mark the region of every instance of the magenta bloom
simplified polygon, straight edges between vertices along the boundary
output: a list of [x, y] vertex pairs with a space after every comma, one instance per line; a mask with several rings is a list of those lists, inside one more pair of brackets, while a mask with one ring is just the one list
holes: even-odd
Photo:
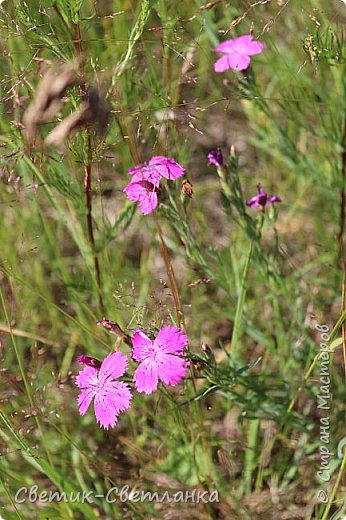
[[148, 164], [144, 163], [136, 166], [128, 171], [129, 175], [133, 175], [132, 182], [140, 180], [147, 180], [151, 182], [159, 181], [162, 176], [170, 180], [174, 180], [184, 175], [185, 171], [183, 167], [173, 159], [162, 156], [155, 156], [151, 158]]
[[183, 167], [173, 159], [162, 156], [154, 156], [149, 162], [150, 169], [154, 168], [153, 169], [158, 172], [160, 176], [164, 177], [170, 180], [174, 180], [184, 175], [185, 171]]
[[155, 210], [158, 204], [159, 181], [156, 186], [152, 183], [148, 181], [143, 180], [136, 182], [131, 182], [125, 187], [123, 191], [127, 194], [128, 199], [135, 202], [139, 202], [139, 207], [142, 213], [145, 215], [149, 214]]
[[129, 170], [128, 169], [128, 173], [133, 176], [132, 177], [130, 182], [132, 183], [144, 181], [150, 182], [156, 186], [159, 186], [161, 177], [159, 173], [156, 169], [150, 167], [146, 164], [140, 164]]
[[214, 68], [215, 72], [221, 73], [231, 68], [234, 70], [239, 71], [247, 69], [250, 63], [250, 56], [259, 54], [265, 49], [265, 43], [258, 41], [254, 41], [252, 35], [245, 35], [229, 40], [223, 42], [216, 47], [215, 51], [225, 54], [215, 62]]
[[143, 331], [137, 329], [132, 338], [133, 347], [132, 352], [132, 357], [140, 363], [134, 374], [134, 380], [137, 391], [150, 394], [156, 390], [158, 385], [159, 380], [168, 385], [175, 385], [180, 383], [187, 373], [187, 362], [184, 356], [184, 348], [187, 346], [188, 340], [187, 336], [177, 327], [171, 326], [166, 326], [161, 329], [154, 341], [147, 337]]
[[210, 151], [208, 155], [209, 165], [214, 165], [218, 167], [219, 167], [223, 165], [223, 156], [221, 148], [217, 148], [216, 150]]
[[268, 197], [268, 196], [264, 189], [263, 189], [261, 184], [257, 184], [258, 194], [252, 198], [246, 201], [246, 203], [250, 208], [260, 206], [263, 211], [267, 203], [273, 203], [280, 202], [283, 200], [278, 196], [274, 196]]
[[129, 408], [132, 396], [128, 385], [121, 381], [114, 381], [114, 379], [123, 376], [126, 370], [128, 358], [120, 352], [116, 352], [108, 355], [103, 361], [99, 370], [91, 366], [87, 366], [81, 370], [76, 378], [76, 384], [81, 390], [78, 397], [79, 413], [83, 416], [86, 412], [93, 398], [94, 398], [94, 409], [96, 418], [101, 427], [107, 429], [115, 426], [119, 414]]
[[154, 156], [149, 162], [138, 165], [128, 171], [132, 178], [130, 182], [123, 190], [131, 201], [138, 202], [140, 209], [145, 216], [155, 210], [158, 204], [158, 194], [160, 186], [160, 181], [162, 177], [173, 181], [183, 175], [185, 171], [183, 167], [173, 159], [161, 156]]

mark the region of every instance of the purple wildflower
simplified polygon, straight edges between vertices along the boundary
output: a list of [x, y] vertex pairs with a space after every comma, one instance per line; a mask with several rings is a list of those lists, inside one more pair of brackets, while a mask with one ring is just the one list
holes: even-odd
[[280, 202], [283, 200], [278, 196], [274, 196], [268, 197], [268, 196], [264, 189], [263, 189], [261, 184], [258, 184], [257, 187], [258, 190], [258, 194], [252, 198], [246, 201], [246, 203], [250, 208], [260, 206], [264, 211], [264, 209], [268, 202], [269, 203], [273, 203]]
[[81, 390], [78, 397], [79, 413], [83, 416], [86, 412], [93, 398], [94, 398], [94, 409], [96, 418], [101, 427], [107, 429], [115, 426], [119, 414], [129, 408], [132, 396], [128, 385], [121, 381], [112, 381], [115, 379], [124, 375], [127, 367], [128, 358], [120, 352], [116, 352], [108, 355], [103, 361], [99, 370], [91, 366], [87, 366], [81, 370], [76, 378], [76, 384]]
[[258, 41], [254, 41], [252, 35], [244, 35], [233, 39], [225, 41], [218, 45], [215, 49], [216, 52], [224, 53], [224, 55], [216, 61], [214, 68], [215, 72], [221, 73], [231, 68], [234, 70], [239, 71], [247, 69], [250, 64], [250, 56], [256, 55], [262, 52], [265, 47], [265, 43]]
[[133, 347], [132, 352], [132, 357], [140, 363], [134, 374], [134, 380], [137, 391], [150, 394], [156, 390], [158, 385], [159, 380], [168, 385], [175, 385], [180, 383], [187, 373], [187, 362], [184, 358], [184, 349], [187, 345], [188, 341], [187, 337], [178, 327], [166, 326], [161, 329], [154, 341], [147, 337], [143, 331], [137, 329], [132, 338]]
[[209, 165], [214, 165], [217, 167], [219, 167], [223, 165], [223, 156], [221, 148], [218, 148], [215, 150], [210, 151], [208, 155]]

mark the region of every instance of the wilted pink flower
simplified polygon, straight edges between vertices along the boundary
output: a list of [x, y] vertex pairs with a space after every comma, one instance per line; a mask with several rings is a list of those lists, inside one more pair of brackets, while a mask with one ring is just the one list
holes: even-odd
[[187, 362], [183, 355], [183, 351], [188, 342], [188, 338], [178, 327], [170, 326], [166, 326], [161, 329], [153, 342], [143, 331], [137, 329], [132, 338], [133, 347], [132, 352], [132, 357], [140, 363], [134, 374], [134, 380], [137, 391], [150, 394], [157, 389], [159, 380], [168, 385], [175, 385], [180, 383], [187, 373]]
[[155, 156], [147, 163], [140, 164], [127, 171], [132, 177], [131, 181], [123, 190], [131, 201], [140, 202], [139, 206], [143, 214], [146, 215], [154, 211], [158, 203], [158, 199], [157, 195], [159, 191], [161, 177], [171, 180], [174, 180], [183, 175], [185, 171], [183, 167], [173, 159], [162, 156]]
[[82, 355], [84, 356], [78, 356], [77, 359], [78, 363], [82, 365], [90, 366], [96, 368], [100, 368], [101, 364], [101, 362], [95, 358], [88, 356]]
[[268, 197], [268, 196], [264, 189], [263, 189], [261, 184], [257, 184], [258, 194], [252, 198], [246, 201], [246, 203], [249, 207], [253, 207], [260, 206], [263, 211], [267, 203], [271, 203], [282, 202], [282, 199], [278, 196], [274, 196]]
[[250, 56], [256, 55], [262, 52], [265, 47], [265, 43], [258, 41], [254, 41], [252, 35], [245, 35], [229, 40], [223, 42], [215, 48], [216, 52], [224, 53], [224, 55], [215, 62], [214, 69], [216, 73], [224, 72], [231, 68], [234, 70], [239, 71], [247, 69], [250, 63]]
[[78, 397], [79, 412], [81, 416], [85, 414], [93, 398], [94, 398], [94, 409], [97, 422], [104, 428], [114, 427], [117, 421], [119, 414], [129, 408], [132, 396], [128, 385], [121, 381], [114, 381], [114, 379], [123, 376], [126, 370], [128, 360], [126, 356], [120, 352], [116, 352], [108, 355], [103, 361], [99, 370], [91, 366], [87, 366], [80, 372], [76, 378], [76, 385], [82, 390]]

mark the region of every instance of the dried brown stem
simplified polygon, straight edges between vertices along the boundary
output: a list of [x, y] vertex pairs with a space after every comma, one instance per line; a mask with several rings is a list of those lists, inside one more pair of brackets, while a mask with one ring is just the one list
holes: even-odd
[[[100, 309], [103, 314], [105, 310], [101, 288], [101, 278], [100, 267], [98, 257], [95, 251], [95, 241], [92, 216], [92, 187], [91, 183], [92, 173], [92, 152], [91, 133], [89, 124], [86, 129], [87, 135], [88, 159], [84, 166], [84, 174], [85, 172], [84, 180], [87, 214], [87, 224], [89, 239], [92, 248], [98, 295]], [[82, 45], [79, 24], [74, 24], [74, 32], [75, 36], [74, 43], [79, 62], [80, 71], [82, 76], [82, 80], [80, 84], [80, 89], [81, 95], [85, 100], [86, 92], [86, 86], [84, 76], [84, 69], [82, 55]]]
[[161, 227], [157, 218], [155, 214], [155, 221], [159, 236], [160, 240], [162, 253], [165, 264], [171, 290], [173, 298], [176, 315], [178, 327], [184, 326], [184, 318], [183, 309], [176, 280], [174, 272], [167, 249], [165, 242], [163, 238]]
[[[181, 301], [178, 287], [173, 267], [171, 261], [163, 236], [160, 224], [158, 219], [155, 214], [155, 221], [161, 245], [161, 248], [164, 260], [172, 294], [174, 303], [178, 326], [182, 328], [185, 331], [186, 330], [184, 316], [183, 307]], [[210, 452], [206, 435], [205, 433], [204, 424], [200, 402], [198, 400], [197, 405], [197, 411], [200, 430], [200, 434], [205, 457], [205, 460], [210, 480], [211, 482], [213, 480], [213, 476], [210, 456]], [[196, 380], [196, 373], [192, 362], [189, 367], [191, 376], [192, 384], [195, 394], [197, 391]], [[193, 430], [191, 429], [192, 438], [194, 443], [196, 441]]]

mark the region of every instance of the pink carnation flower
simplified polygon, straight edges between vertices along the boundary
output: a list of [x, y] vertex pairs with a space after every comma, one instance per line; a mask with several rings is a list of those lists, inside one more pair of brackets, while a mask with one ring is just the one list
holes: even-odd
[[154, 156], [149, 162], [138, 165], [128, 171], [132, 178], [129, 184], [123, 190], [131, 201], [138, 202], [140, 209], [144, 215], [149, 214], [156, 209], [158, 202], [158, 194], [160, 186], [160, 181], [162, 177], [173, 181], [183, 175], [185, 171], [183, 167], [173, 159], [162, 156]]
[[224, 53], [224, 55], [216, 61], [214, 68], [215, 72], [221, 73], [231, 68], [234, 70], [239, 71], [247, 69], [250, 63], [250, 56], [259, 54], [265, 49], [265, 43], [258, 41], [254, 41], [252, 35], [244, 35], [239, 37], [229, 40], [223, 42], [215, 48], [216, 52]]
[[139, 202], [139, 207], [141, 211], [144, 215], [148, 215], [155, 210], [158, 204], [158, 200], [159, 182], [156, 187], [154, 184], [146, 180], [142, 180], [137, 182], [131, 182], [125, 187], [123, 191], [127, 194], [128, 199], [134, 202]]
[[147, 180], [151, 182], [158, 180], [158, 182], [162, 176], [170, 180], [174, 180], [184, 175], [185, 170], [182, 166], [173, 159], [162, 156], [155, 156], [151, 158], [148, 164], [144, 163], [136, 166], [128, 171], [129, 175], [133, 175], [132, 182], [135, 182], [139, 180]]
[[183, 167], [173, 159], [162, 156], [154, 156], [149, 162], [149, 168], [154, 170], [161, 176], [167, 178], [165, 179], [174, 180], [184, 175], [185, 171]]
[[120, 352], [116, 352], [108, 355], [103, 361], [99, 370], [91, 366], [87, 366], [81, 370], [76, 378], [76, 385], [82, 390], [78, 397], [79, 413], [83, 416], [86, 412], [93, 398], [94, 398], [94, 409], [97, 422], [104, 428], [114, 427], [117, 421], [119, 414], [129, 408], [132, 396], [128, 385], [121, 381], [112, 381], [115, 379], [124, 375], [127, 367], [128, 358]]
[[140, 363], [134, 374], [134, 378], [135, 386], [138, 392], [144, 392], [149, 395], [156, 390], [158, 385], [159, 380], [168, 385], [175, 385], [180, 383], [187, 373], [187, 362], [184, 358], [184, 348], [187, 346], [188, 338], [178, 327], [166, 326], [161, 329], [153, 342], [143, 331], [137, 329], [132, 338], [133, 348], [132, 353], [132, 357]]
[[130, 182], [132, 183], [144, 181], [148, 181], [156, 186], [159, 186], [161, 177], [159, 172], [155, 169], [146, 164], [140, 164], [129, 170], [128, 169], [128, 173], [133, 176], [132, 177]]

